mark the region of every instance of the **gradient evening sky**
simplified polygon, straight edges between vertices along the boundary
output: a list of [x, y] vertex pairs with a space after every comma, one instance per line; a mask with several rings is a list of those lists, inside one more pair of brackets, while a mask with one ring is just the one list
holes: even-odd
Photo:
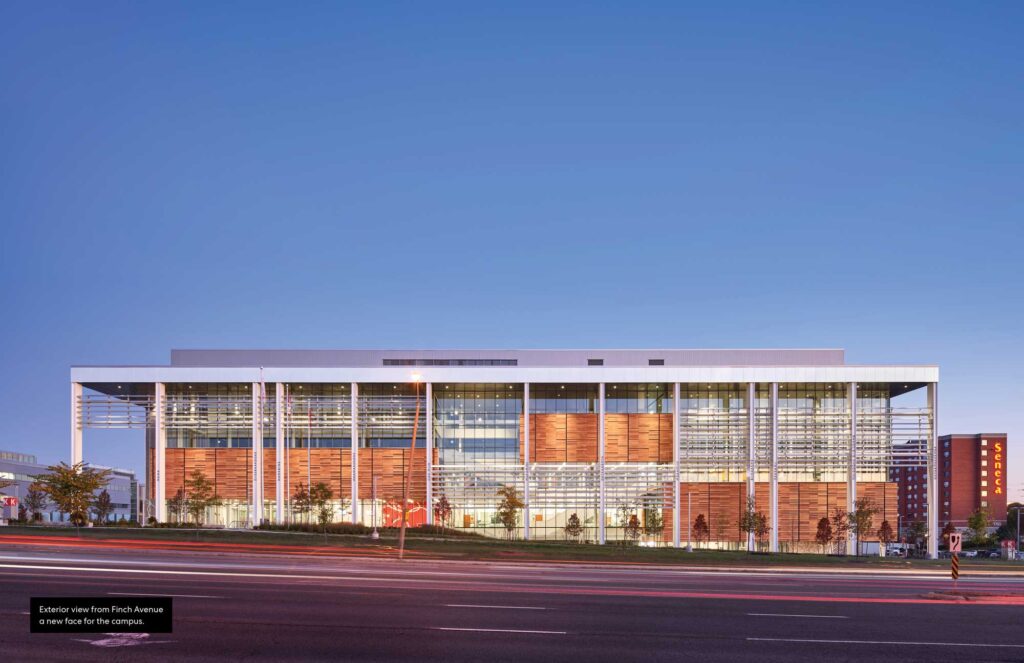
[[[510, 347], [845, 347], [850, 363], [940, 364], [940, 432], [1009, 432], [1011, 497], [1021, 494], [1024, 477], [1024, 353], [1022, 343], [1024, 184], [1024, 4], [1006, 3], [758, 3], [687, 7], [682, 3], [295, 3], [4, 2], [0, 9], [0, 281], [2, 285], [0, 446], [51, 461], [68, 458], [68, 373], [70, 364], [167, 363], [171, 347]], [[143, 469], [141, 433], [114, 435], [86, 431], [86, 459]]]

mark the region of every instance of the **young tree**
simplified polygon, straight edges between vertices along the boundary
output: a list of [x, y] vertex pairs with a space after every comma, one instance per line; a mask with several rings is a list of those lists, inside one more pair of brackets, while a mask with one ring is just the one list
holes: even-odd
[[92, 505], [92, 509], [97, 524], [105, 524], [109, 515], [113, 512], [114, 508], [108, 491], [104, 488], [95, 498]]
[[833, 540], [833, 532], [830, 519], [827, 517], [822, 517], [818, 522], [815, 537], [815, 542], [822, 546], [822, 550], [823, 554], [827, 554], [829, 546]]
[[173, 497], [167, 500], [167, 510], [172, 523], [179, 523], [183, 522], [187, 511], [187, 499], [184, 493], [183, 489], [179, 488]]
[[206, 510], [220, 505], [222, 501], [216, 493], [214, 485], [209, 480], [202, 471], [197, 469], [192, 474], [185, 482], [185, 487], [188, 500], [187, 510], [197, 528], [202, 526]]
[[656, 540], [661, 536], [664, 531], [664, 519], [660, 508], [656, 506], [651, 508], [645, 509], [645, 515], [643, 527], [643, 534]]
[[908, 542], [913, 543], [915, 547], [920, 548], [924, 543], [928, 535], [928, 528], [926, 522], [922, 520], [915, 521], [908, 527]]
[[848, 519], [848, 515], [845, 510], [836, 507], [831, 518], [831, 525], [836, 554], [846, 555], [846, 550], [847, 538], [850, 528]]
[[870, 499], [866, 498], [858, 498], [854, 504], [854, 509], [848, 516], [849, 529], [856, 539], [856, 548], [855, 553], [858, 557], [862, 551], [862, 543], [861, 539], [872, 532], [873, 516], [878, 513], [878, 510]]
[[449, 527], [448, 522], [452, 514], [452, 508], [446, 496], [442, 495], [435, 503], [433, 511], [435, 520], [442, 528]]
[[303, 522], [308, 523], [312, 511], [311, 490], [304, 484], [300, 482], [296, 487], [295, 493], [291, 496], [291, 507], [293, 514], [298, 515]]
[[507, 485], [499, 488], [496, 495], [502, 498], [498, 504], [497, 513], [499, 520], [506, 530], [506, 535], [509, 539], [513, 538], [515, 531], [518, 526], [519, 516], [519, 511], [525, 507], [525, 503], [519, 498], [517, 488], [511, 485]]
[[764, 550], [766, 546], [766, 540], [771, 530], [767, 516], [763, 512], [759, 511], [755, 513], [755, 523], [754, 534], [760, 550]]
[[563, 529], [567, 537], [575, 542], [579, 542], [579, 540], [583, 530], [579, 517], [576, 513], [572, 513]]
[[988, 534], [987, 530], [991, 523], [991, 519], [988, 513], [985, 509], [979, 508], [969, 516], [967, 523], [968, 527], [971, 531], [971, 542], [976, 545], [984, 545], [988, 540]]
[[702, 542], [707, 543], [710, 538], [710, 529], [703, 512], [696, 517], [691, 529], [691, 535], [699, 548]]
[[317, 520], [321, 527], [326, 539], [326, 527], [334, 520], [334, 507], [331, 501], [333, 497], [333, 491], [323, 482], [319, 482], [312, 486], [309, 492], [311, 510], [316, 514]]
[[[751, 536], [756, 532], [758, 525], [758, 513], [756, 509], [755, 501], [752, 497], [748, 497], [747, 501], [746, 508], [740, 517], [738, 524], [739, 530], [746, 535], [749, 543]], [[748, 551], [753, 552], [752, 548], [748, 545]]]
[[42, 512], [46, 509], [48, 502], [46, 493], [42, 486], [37, 482], [33, 482], [29, 487], [24, 500], [24, 504], [27, 512], [33, 522], [38, 522], [42, 520]]
[[883, 520], [877, 532], [877, 536], [881, 545], [886, 546], [894, 541], [896, 537], [888, 520]]
[[643, 529], [638, 516], [635, 514], [630, 514], [629, 518], [624, 528], [624, 533], [631, 542], [636, 543], [642, 534]]
[[81, 462], [71, 465], [62, 462], [56, 465], [48, 466], [46, 472], [32, 478], [42, 487], [49, 499], [58, 507], [61, 512], [70, 514], [72, 523], [79, 527], [86, 522], [88, 511], [93, 502], [95, 491], [105, 487], [109, 483], [111, 471], [92, 468]]

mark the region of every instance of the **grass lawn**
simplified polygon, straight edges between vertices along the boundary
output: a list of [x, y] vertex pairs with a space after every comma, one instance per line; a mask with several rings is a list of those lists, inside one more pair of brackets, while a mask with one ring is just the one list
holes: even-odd
[[[908, 560], [873, 556], [847, 557], [812, 554], [753, 554], [731, 551], [696, 551], [691, 554], [679, 549], [608, 545], [604, 546], [553, 542], [514, 542], [472, 537], [442, 538], [426, 537], [411, 527], [407, 543], [408, 550], [451, 559], [523, 561], [568, 561], [646, 564], [673, 564], [703, 566], [840, 566], [866, 568], [949, 568], [949, 560]], [[230, 544], [242, 544], [246, 546], [283, 546], [356, 549], [363, 548], [377, 556], [397, 545], [397, 530], [383, 530], [378, 541], [359, 535], [327, 535], [293, 532], [207, 529], [198, 531], [186, 529], [129, 528], [82, 528], [81, 537], [87, 540], [129, 539], [134, 541]], [[0, 546], [7, 536], [52, 536], [77, 537], [76, 529], [68, 527], [11, 527], [0, 528]], [[961, 567], [997, 570], [1024, 570], [1024, 564], [990, 559], [961, 559]]]

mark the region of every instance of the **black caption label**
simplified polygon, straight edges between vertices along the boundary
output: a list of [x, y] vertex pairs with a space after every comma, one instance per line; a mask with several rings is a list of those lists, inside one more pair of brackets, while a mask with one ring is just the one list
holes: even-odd
[[31, 598], [30, 618], [31, 622], [30, 633], [172, 633], [172, 601], [170, 597], [112, 597], [92, 598], [70, 597]]

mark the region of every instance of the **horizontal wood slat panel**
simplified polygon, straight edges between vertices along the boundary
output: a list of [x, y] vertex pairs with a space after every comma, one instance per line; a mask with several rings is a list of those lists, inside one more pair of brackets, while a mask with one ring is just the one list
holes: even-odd
[[[371, 499], [373, 475], [377, 477], [377, 499], [382, 500], [400, 500], [403, 492], [403, 484], [407, 467], [406, 463], [410, 453], [408, 449], [359, 449], [359, 499]], [[426, 501], [426, 456], [424, 448], [416, 448], [414, 457], [410, 499], [419, 502]]]

